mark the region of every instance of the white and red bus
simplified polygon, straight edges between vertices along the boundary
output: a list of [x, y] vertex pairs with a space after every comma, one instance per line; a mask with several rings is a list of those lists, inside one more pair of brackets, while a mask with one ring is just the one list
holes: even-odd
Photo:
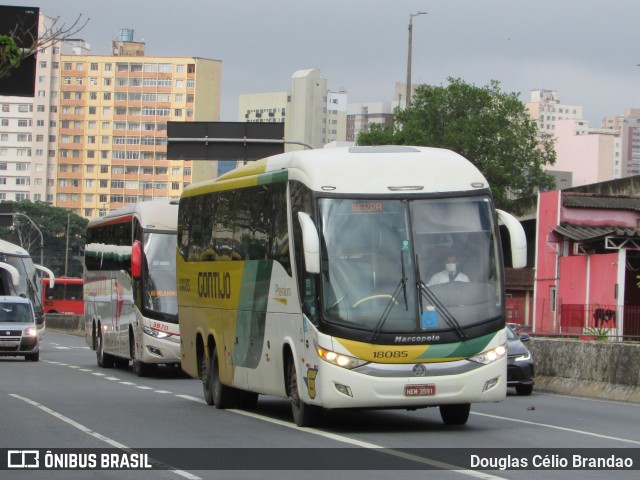
[[115, 210], [104, 216], [90, 221], [87, 228], [85, 252], [84, 299], [85, 334], [88, 345], [97, 352], [97, 362], [100, 367], [126, 367], [132, 360], [134, 372], [140, 376], [147, 375], [158, 364], [178, 365], [180, 361], [180, 340], [178, 324], [175, 271], [176, 232], [178, 203], [165, 199], [141, 202]]

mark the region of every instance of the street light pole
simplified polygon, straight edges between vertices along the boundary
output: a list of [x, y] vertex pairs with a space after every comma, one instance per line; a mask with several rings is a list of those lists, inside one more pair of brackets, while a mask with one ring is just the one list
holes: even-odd
[[406, 90], [405, 99], [405, 107], [406, 109], [409, 105], [411, 97], [411, 88], [412, 52], [412, 39], [413, 21], [413, 17], [421, 15], [425, 15], [428, 13], [420, 11], [414, 14], [410, 14], [410, 20], [408, 28], [409, 33], [408, 38], [408, 49], [407, 72]]
[[25, 214], [17, 212], [14, 212], [13, 215], [16, 216], [16, 215], [25, 217], [32, 225], [38, 232], [40, 236], [40, 265], [44, 265], [43, 258], [43, 250], [44, 246], [43, 235], [41, 231], [33, 221]]

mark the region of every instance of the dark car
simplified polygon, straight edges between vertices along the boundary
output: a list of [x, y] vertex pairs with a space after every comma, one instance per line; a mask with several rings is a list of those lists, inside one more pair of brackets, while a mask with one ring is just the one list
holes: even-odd
[[534, 384], [534, 361], [529, 351], [523, 342], [529, 341], [529, 334], [523, 333], [518, 336], [510, 325], [507, 325], [507, 338], [508, 342], [507, 351], [507, 383], [508, 387], [515, 387], [516, 391], [519, 395], [529, 395], [532, 393]]

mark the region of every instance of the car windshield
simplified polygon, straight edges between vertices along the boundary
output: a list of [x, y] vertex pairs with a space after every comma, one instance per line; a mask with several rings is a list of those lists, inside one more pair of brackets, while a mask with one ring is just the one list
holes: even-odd
[[[502, 313], [502, 280], [500, 276], [500, 261], [490, 200], [486, 195], [448, 199], [387, 200], [383, 199], [319, 199], [322, 240], [322, 303], [324, 320], [345, 326], [382, 332], [421, 332], [454, 328], [460, 332], [465, 327], [497, 317]], [[446, 282], [438, 279], [447, 269], [448, 258], [456, 254], [456, 278], [446, 275]]]
[[164, 315], [177, 316], [177, 302], [175, 277], [176, 233], [145, 233], [144, 240], [144, 249], [146, 264], [146, 273], [144, 279], [144, 308], [151, 314], [156, 313]]
[[25, 303], [2, 303], [0, 306], [0, 322], [29, 323], [34, 321], [30, 306]]

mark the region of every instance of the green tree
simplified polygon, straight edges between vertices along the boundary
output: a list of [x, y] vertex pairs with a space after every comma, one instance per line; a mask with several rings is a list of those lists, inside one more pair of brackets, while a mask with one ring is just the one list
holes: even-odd
[[[21, 246], [29, 252], [35, 263], [40, 263], [40, 249], [41, 239], [40, 234], [33, 225], [34, 223], [41, 232], [44, 246], [43, 253], [43, 260], [44, 266], [52, 270], [57, 277], [65, 274], [65, 266], [67, 276], [78, 277], [82, 276], [83, 268], [81, 252], [84, 248], [87, 220], [65, 209], [51, 206], [46, 203], [26, 201], [16, 202], [4, 202], [5, 205], [10, 204], [13, 212], [23, 214], [14, 216], [13, 226], [0, 228], [0, 238]], [[67, 248], [67, 229], [68, 231], [68, 251]]]
[[449, 78], [447, 86], [419, 85], [409, 107], [403, 110], [396, 108], [393, 126], [384, 128], [374, 124], [369, 132], [361, 133], [356, 140], [359, 145], [373, 145], [388, 144], [438, 147], [452, 150], [472, 161], [488, 180], [497, 206], [518, 213], [513, 200], [518, 197], [528, 197], [536, 194], [538, 190], [554, 189], [554, 180], [543, 169], [545, 165], [552, 165], [556, 162], [553, 138], [549, 136], [539, 136], [536, 123], [531, 119], [516, 93], [501, 92], [499, 82], [493, 80], [489, 86], [479, 87], [467, 83], [460, 79]]

